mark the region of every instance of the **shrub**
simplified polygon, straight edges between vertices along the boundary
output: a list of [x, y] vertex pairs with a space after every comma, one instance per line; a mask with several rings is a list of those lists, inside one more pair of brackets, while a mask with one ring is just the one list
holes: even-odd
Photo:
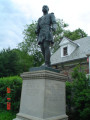
[[67, 104], [66, 110], [69, 117], [70, 118], [71, 118], [71, 114], [72, 102], [72, 83], [67, 81], [66, 84], [66, 106]]
[[[18, 76], [15, 76], [11, 77], [6, 77], [0, 78], [0, 110], [3, 109], [1, 110], [5, 109], [6, 111], [7, 107], [7, 99], [8, 97], [12, 99], [10, 100], [11, 104], [11, 111], [16, 112], [18, 112], [20, 103], [21, 89], [22, 83], [22, 79]], [[7, 93], [7, 87], [11, 89], [11, 93]]]
[[78, 66], [76, 67], [75, 67], [73, 72], [72, 74], [72, 78], [74, 79], [72, 83], [67, 82], [66, 85], [66, 92], [67, 98], [66, 96], [67, 100], [66, 99], [67, 103], [67, 107], [68, 106], [70, 105], [70, 109], [68, 109], [68, 113], [70, 120], [89, 120], [90, 116], [90, 86], [88, 84], [88, 79], [86, 77], [86, 73], [85, 75], [84, 71], [80, 72], [80, 67]]

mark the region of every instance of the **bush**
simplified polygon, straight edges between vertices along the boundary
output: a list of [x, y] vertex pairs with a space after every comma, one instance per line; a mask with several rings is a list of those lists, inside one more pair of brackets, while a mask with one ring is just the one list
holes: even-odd
[[71, 114], [72, 102], [72, 83], [67, 81], [66, 84], [66, 102], [67, 108], [66, 106], [66, 111], [70, 119], [71, 119]]
[[[11, 98], [10, 103], [11, 101], [11, 111], [16, 112], [20, 111], [19, 110], [20, 102], [21, 91], [22, 83], [22, 79], [18, 76], [15, 76], [11, 77], [6, 77], [0, 78], [0, 111], [1, 109], [4, 110], [2, 109], [6, 110], [7, 108], [7, 98]], [[11, 93], [7, 93], [7, 87], [11, 89]]]
[[79, 67], [75, 67], [73, 72], [72, 74], [72, 78], [74, 79], [72, 83], [67, 82], [66, 85], [66, 93], [67, 97], [66, 95], [67, 101], [66, 99], [67, 103], [67, 106], [70, 106], [67, 112], [69, 116], [69, 119], [72, 120], [89, 120], [90, 116], [90, 86], [88, 84], [88, 79], [86, 78], [86, 74], [82, 71], [81, 73], [80, 71], [80, 67], [78, 66]]

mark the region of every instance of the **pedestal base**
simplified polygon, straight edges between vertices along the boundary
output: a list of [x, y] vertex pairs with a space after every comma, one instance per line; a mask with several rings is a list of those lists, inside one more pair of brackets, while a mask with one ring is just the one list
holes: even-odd
[[66, 107], [65, 102], [66, 97], [65, 92], [65, 82], [67, 78], [59, 73], [53, 72], [54, 71], [45, 70], [42, 70], [38, 71], [26, 72], [21, 75], [23, 79], [22, 91], [21, 98], [20, 107], [20, 111], [17, 115], [16, 119], [13, 120], [68, 120], [68, 118], [66, 114]]
[[35, 117], [28, 115], [20, 113], [18, 115], [17, 113], [17, 118], [12, 120], [68, 120], [68, 119], [67, 115], [62, 115], [55, 117], [53, 117], [45, 119]]

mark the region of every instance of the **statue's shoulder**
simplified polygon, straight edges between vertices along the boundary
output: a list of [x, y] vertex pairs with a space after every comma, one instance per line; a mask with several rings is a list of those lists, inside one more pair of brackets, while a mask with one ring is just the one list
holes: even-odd
[[43, 17], [43, 16], [39, 18], [38, 21], [40, 21]]
[[53, 17], [54, 15], [53, 11], [52, 13], [49, 13], [50, 17]]
[[54, 15], [53, 11], [51, 14], [50, 12], [50, 15]]
[[51, 12], [53, 13], [48, 13], [48, 15], [53, 15], [55, 13]]
[[55, 14], [53, 12], [50, 14]]

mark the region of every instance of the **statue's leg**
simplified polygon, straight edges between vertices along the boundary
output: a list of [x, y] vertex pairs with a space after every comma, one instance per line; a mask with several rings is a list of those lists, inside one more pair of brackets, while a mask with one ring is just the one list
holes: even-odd
[[45, 61], [45, 54], [44, 43], [43, 43], [41, 45], [40, 43], [41, 50]]
[[46, 64], [49, 68], [50, 66], [50, 56], [51, 58], [50, 50], [49, 45], [50, 47], [50, 42], [48, 41], [44, 41], [44, 45], [45, 53], [45, 66]]

